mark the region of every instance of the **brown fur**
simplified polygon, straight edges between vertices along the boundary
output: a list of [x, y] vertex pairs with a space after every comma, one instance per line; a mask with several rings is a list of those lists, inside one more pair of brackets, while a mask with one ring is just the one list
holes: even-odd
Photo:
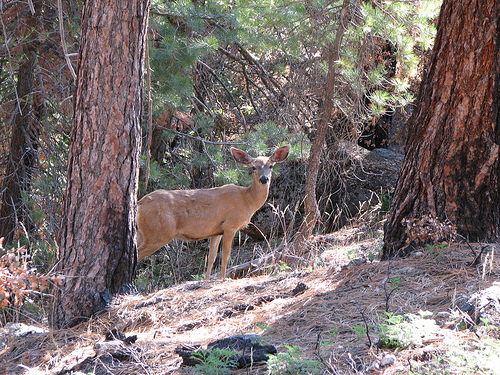
[[209, 279], [220, 241], [224, 235], [222, 255], [221, 277], [225, 278], [227, 262], [230, 254], [232, 241], [236, 232], [247, 225], [253, 215], [267, 200], [271, 178], [272, 166], [285, 160], [289, 151], [289, 146], [285, 146], [276, 150], [272, 156], [252, 158], [244, 152], [234, 148], [230, 149], [237, 162], [252, 166], [254, 178], [251, 186], [244, 187], [231, 184], [209, 189], [185, 190], [157, 190], [143, 197], [138, 203], [137, 219], [138, 231], [138, 259], [140, 260], [153, 253], [175, 238], [188, 241], [210, 238], [210, 244], [209, 257], [206, 278]]

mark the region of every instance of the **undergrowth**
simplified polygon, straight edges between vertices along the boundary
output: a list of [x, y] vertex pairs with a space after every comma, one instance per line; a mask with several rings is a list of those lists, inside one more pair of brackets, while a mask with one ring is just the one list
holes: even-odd
[[195, 366], [195, 371], [201, 374], [206, 375], [222, 375], [229, 374], [232, 369], [237, 368], [237, 362], [233, 359], [234, 353], [229, 349], [221, 349], [217, 348], [210, 351], [204, 351], [194, 352], [192, 355], [198, 359], [201, 362]]
[[410, 347], [421, 346], [424, 338], [428, 338], [435, 335], [439, 329], [436, 323], [433, 319], [428, 319], [433, 313], [426, 311], [421, 311], [417, 314], [413, 314], [397, 315], [393, 313], [385, 312], [386, 316], [382, 320], [382, 322], [377, 325], [380, 345], [382, 347], [392, 349], [405, 349]]
[[323, 374], [320, 364], [318, 360], [303, 358], [302, 359], [303, 353], [299, 346], [290, 346], [286, 346], [287, 351], [275, 355], [271, 355], [268, 361], [268, 374], [271, 375], [305, 374]]
[[0, 323], [12, 322], [19, 321], [21, 314], [26, 314], [33, 310], [37, 310], [37, 305], [36, 300], [48, 294], [49, 282], [61, 283], [63, 277], [59, 276], [44, 274], [39, 272], [31, 260], [27, 249], [24, 247], [4, 249], [0, 240], [0, 254], [4, 253], [0, 258]]

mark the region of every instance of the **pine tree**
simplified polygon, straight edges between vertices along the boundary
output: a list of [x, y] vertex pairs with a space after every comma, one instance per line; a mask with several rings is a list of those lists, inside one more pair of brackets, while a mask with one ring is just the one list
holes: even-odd
[[496, 1], [469, 1], [458, 5], [454, 1], [444, 0], [438, 24], [438, 31], [429, 69], [420, 88], [418, 105], [410, 124], [410, 133], [406, 146], [406, 154], [392, 204], [385, 227], [384, 258], [406, 253], [414, 246], [440, 240], [453, 239], [454, 232], [472, 241], [498, 240], [500, 229], [500, 196], [498, 187], [500, 180], [500, 137], [498, 96], [499, 92], [499, 35], [500, 7]]

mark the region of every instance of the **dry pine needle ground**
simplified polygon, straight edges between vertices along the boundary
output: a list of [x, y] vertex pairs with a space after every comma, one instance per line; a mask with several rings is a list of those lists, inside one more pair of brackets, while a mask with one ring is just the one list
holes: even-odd
[[[371, 254], [381, 247], [378, 239], [342, 246], [324, 236], [317, 243], [323, 250], [321, 257], [325, 265], [303, 272], [282, 272], [275, 275], [220, 281], [193, 281], [174, 286], [146, 296], [132, 295], [118, 297], [108, 311], [72, 329], [29, 334], [15, 338], [4, 329], [0, 337], [3, 344], [0, 350], [0, 374], [74, 374], [78, 372], [100, 374], [172, 374], [193, 373], [193, 369], [180, 367], [182, 359], [173, 352], [177, 346], [198, 344], [205, 347], [211, 341], [239, 334], [260, 334], [263, 342], [276, 346], [279, 352], [287, 352], [287, 346], [299, 346], [302, 358], [324, 361], [324, 372], [343, 374], [361, 372], [377, 359], [381, 360], [390, 350], [377, 348], [375, 344], [377, 337], [376, 326], [384, 319], [386, 307], [394, 314], [417, 314], [421, 310], [430, 311], [437, 321], [448, 314], [460, 296], [467, 296], [491, 286], [500, 274], [499, 264], [495, 258], [490, 260], [487, 268], [467, 265], [474, 259], [467, 245], [429, 248], [407, 258], [384, 262], [374, 261], [349, 261], [354, 255]], [[468, 330], [441, 329], [433, 338], [417, 347], [395, 350], [396, 362], [373, 373], [409, 373], [415, 365], [431, 360], [447, 350], [449, 341], [465, 340], [474, 335]], [[105, 337], [113, 328], [127, 336], [137, 335], [137, 339], [124, 354], [110, 355], [110, 348], [103, 344]], [[265, 366], [239, 372], [253, 374], [266, 373]]]

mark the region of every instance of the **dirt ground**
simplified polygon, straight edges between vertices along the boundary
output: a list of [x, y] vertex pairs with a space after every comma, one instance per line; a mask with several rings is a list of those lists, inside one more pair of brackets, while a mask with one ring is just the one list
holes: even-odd
[[[4, 328], [0, 334], [0, 374], [186, 374], [201, 373], [182, 365], [182, 359], [174, 350], [183, 345], [200, 345], [205, 348], [209, 342], [235, 335], [257, 334], [263, 343], [275, 346], [279, 353], [290, 353], [292, 347], [298, 347], [297, 358], [314, 361], [318, 373], [333, 374], [366, 373], [370, 365], [393, 353], [395, 357], [384, 367], [375, 366], [371, 372], [376, 374], [415, 373], [418, 366], [436, 360], [449, 350], [451, 343], [478, 338], [472, 327], [467, 328], [466, 319], [458, 318], [453, 325], [452, 311], [459, 311], [460, 301], [493, 285], [500, 275], [500, 264], [493, 250], [500, 251], [500, 247], [491, 244], [480, 265], [470, 266], [475, 256], [468, 244], [429, 247], [406, 258], [382, 262], [372, 258], [381, 248], [381, 239], [353, 241], [357, 233], [347, 233], [318, 237], [315, 244], [321, 253], [316, 266], [300, 272], [294, 272], [284, 267], [273, 274], [234, 280], [191, 281], [146, 296], [130, 295], [117, 298], [109, 310], [71, 329], [50, 332], [44, 324], [34, 323], [43, 331], [14, 335], [12, 328]], [[431, 334], [421, 334], [421, 340], [407, 348], [384, 348], [377, 344], [380, 324], [387, 317], [386, 310], [397, 315], [427, 311], [438, 324]], [[113, 328], [129, 337], [137, 336], [133, 343], [125, 344], [119, 340], [116, 351], [105, 337]], [[237, 374], [267, 374], [265, 364], [231, 372]], [[314, 371], [305, 369], [281, 373], [310, 373]], [[474, 244], [473, 250], [478, 254], [482, 245]], [[458, 373], [434, 371], [425, 373]]]

